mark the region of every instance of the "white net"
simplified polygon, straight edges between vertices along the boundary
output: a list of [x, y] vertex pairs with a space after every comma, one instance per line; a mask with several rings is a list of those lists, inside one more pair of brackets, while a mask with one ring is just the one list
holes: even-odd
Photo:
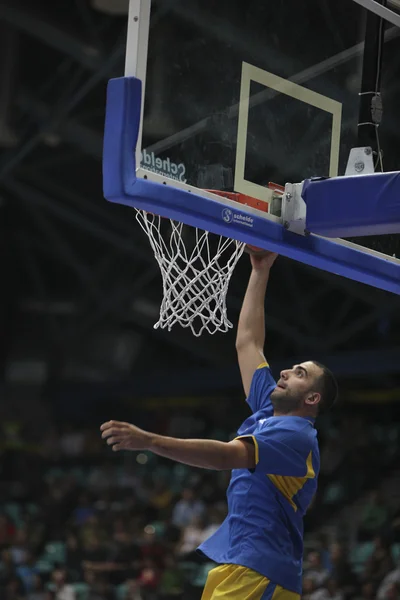
[[170, 329], [177, 323], [186, 328], [190, 327], [195, 336], [199, 336], [206, 331], [211, 334], [228, 331], [233, 326], [227, 316], [226, 299], [228, 288], [232, 274], [245, 248], [245, 244], [195, 228], [188, 227], [181, 223], [154, 215], [141, 210], [136, 210], [138, 222], [149, 238], [156, 259], [161, 271], [163, 283], [163, 299], [160, 310], [160, 318], [154, 327]]

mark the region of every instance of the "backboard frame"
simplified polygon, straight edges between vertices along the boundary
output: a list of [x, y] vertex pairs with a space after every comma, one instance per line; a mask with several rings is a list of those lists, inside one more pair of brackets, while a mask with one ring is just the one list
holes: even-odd
[[278, 93], [283, 94], [332, 115], [332, 128], [329, 175], [331, 177], [338, 176], [339, 164], [342, 111], [342, 104], [328, 97], [304, 87], [288, 79], [283, 78], [253, 65], [243, 62], [240, 94], [238, 128], [234, 185], [236, 191], [263, 200], [265, 196], [265, 187], [245, 179], [245, 170], [248, 122], [250, 106], [250, 88], [251, 82], [256, 82]]

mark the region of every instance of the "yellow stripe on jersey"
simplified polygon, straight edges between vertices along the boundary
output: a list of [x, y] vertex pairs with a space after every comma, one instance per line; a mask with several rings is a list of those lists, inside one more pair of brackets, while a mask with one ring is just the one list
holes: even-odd
[[256, 370], [263, 369], [261, 368], [269, 367], [269, 366], [268, 362], [265, 361], [259, 365]]
[[239, 436], [233, 439], [237, 440], [249, 438], [253, 440], [253, 442], [255, 450], [255, 461], [256, 465], [258, 464], [259, 460], [259, 448], [257, 440], [255, 436], [251, 435], [246, 435], [242, 436]]
[[297, 477], [274, 475], [267, 475], [275, 486], [290, 503], [294, 510], [297, 511], [297, 507], [293, 499], [296, 494], [303, 488], [307, 480], [315, 478], [315, 474], [312, 462], [312, 452], [310, 452], [307, 459], [306, 464], [307, 469], [305, 477]]

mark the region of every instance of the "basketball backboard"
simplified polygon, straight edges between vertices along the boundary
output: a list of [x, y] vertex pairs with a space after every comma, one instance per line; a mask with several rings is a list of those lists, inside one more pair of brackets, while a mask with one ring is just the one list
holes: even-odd
[[[326, 178], [344, 174], [351, 149], [356, 146], [363, 59], [366, 9], [354, 1], [342, 0], [332, 3], [311, 0], [305, 5], [294, 0], [269, 4], [260, 0], [203, 0], [167, 1], [131, 0], [125, 77], [136, 77], [136, 82], [119, 82], [119, 89], [109, 90], [108, 124], [106, 128], [107, 164], [105, 170], [106, 197], [241, 240], [278, 251], [289, 257], [400, 294], [400, 237], [395, 226], [390, 234], [339, 241], [313, 235], [307, 238], [285, 230], [280, 212], [260, 216], [255, 209], [238, 210], [228, 200], [223, 203], [233, 215], [231, 222], [222, 216], [220, 200], [205, 190], [213, 189], [239, 192], [270, 203], [272, 198], [267, 182], [298, 183], [313, 177]], [[396, 69], [389, 67], [384, 77], [385, 115], [379, 131], [379, 141], [384, 150], [384, 171], [399, 170], [400, 124], [393, 92], [397, 82]], [[388, 22], [384, 39], [392, 55], [399, 46], [400, 28]], [[247, 228], [234, 222], [236, 213], [254, 219], [254, 224]], [[116, 171], [123, 173], [124, 184], [111, 182]], [[136, 172], [131, 174], [132, 152], [136, 150]], [[365, 164], [358, 159], [357, 170], [362, 174]], [[207, 202], [207, 210], [199, 207], [199, 197]], [[167, 200], [162, 199], [165, 190], [157, 191], [157, 185], [166, 187]], [[147, 185], [145, 189], [136, 185], [136, 179]]]

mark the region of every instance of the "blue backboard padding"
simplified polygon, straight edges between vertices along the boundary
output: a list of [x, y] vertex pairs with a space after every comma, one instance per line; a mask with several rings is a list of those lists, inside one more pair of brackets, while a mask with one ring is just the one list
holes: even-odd
[[400, 233], [400, 172], [394, 172], [346, 177], [339, 177], [325, 180], [307, 181], [303, 189], [303, 197], [307, 206], [306, 228], [311, 232], [328, 237], [346, 237], [376, 235]]
[[142, 85], [136, 78], [121, 78], [111, 80], [108, 85], [103, 160], [103, 184], [105, 198], [110, 201], [141, 209], [253, 245], [271, 250], [303, 263], [377, 287], [400, 294], [400, 270], [398, 265], [360, 250], [338, 245], [333, 241], [312, 235], [302, 236], [289, 232], [280, 224], [248, 211], [243, 207], [227, 207], [219, 202], [185, 190], [136, 178], [135, 152], [140, 122]]
[[103, 147], [103, 191], [106, 199], [117, 202], [118, 197], [123, 198], [125, 194], [125, 182], [127, 178], [133, 185], [136, 181], [135, 166], [135, 152], [140, 122], [142, 85], [140, 80], [133, 78], [120, 78], [109, 81], [107, 90], [106, 116]]

